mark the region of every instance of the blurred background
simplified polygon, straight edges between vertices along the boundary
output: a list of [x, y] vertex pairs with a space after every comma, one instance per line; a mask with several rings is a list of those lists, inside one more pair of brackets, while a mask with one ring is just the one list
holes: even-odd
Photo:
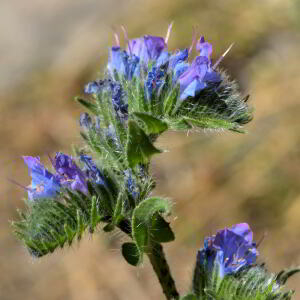
[[[24, 190], [6, 180], [10, 177], [25, 186], [31, 182], [20, 155], [38, 155], [46, 162], [46, 154], [61, 150], [71, 154], [71, 144], [81, 144], [77, 120], [82, 109], [73, 100], [74, 96], [82, 93], [83, 84], [100, 75], [108, 56], [108, 48], [113, 42], [113, 29], [125, 24], [131, 38], [144, 34], [165, 35], [169, 22], [175, 21], [168, 49], [187, 47], [191, 42], [193, 25], [214, 45], [214, 59], [218, 58], [231, 43], [235, 41], [235, 46], [221, 64], [240, 84], [242, 92], [251, 94], [250, 102], [255, 108], [255, 118], [247, 127], [247, 135], [217, 132], [204, 132], [188, 135], [171, 132], [163, 135], [159, 141], [159, 146], [170, 151], [154, 158], [153, 171], [158, 182], [155, 193], [174, 199], [174, 212], [170, 220], [177, 235], [176, 241], [167, 245], [166, 249], [174, 276], [181, 292], [189, 288], [197, 249], [202, 248], [203, 238], [221, 228], [239, 222], [248, 222], [254, 230], [256, 241], [266, 236], [260, 247], [260, 259], [266, 261], [270, 270], [276, 272], [285, 267], [300, 264], [300, 67], [300, 0], [181, 0], [112, 0], [108, 1], [84, 0], [47, 1], [37, 0], [0, 0], [0, 197], [0, 300], [50, 300], [69, 299], [73, 300], [116, 299], [163, 299], [160, 287], [146, 258], [143, 267], [130, 267], [120, 255], [120, 244], [126, 238], [117, 232], [113, 236], [103, 233], [88, 236], [80, 243], [39, 260], [32, 259], [13, 235], [8, 221], [17, 218], [16, 207], [23, 209]], [[289, 282], [288, 287], [296, 290], [295, 300], [300, 300], [299, 275]]]

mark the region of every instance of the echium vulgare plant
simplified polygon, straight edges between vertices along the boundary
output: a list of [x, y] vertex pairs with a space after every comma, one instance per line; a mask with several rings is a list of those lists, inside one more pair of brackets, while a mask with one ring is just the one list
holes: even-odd
[[[212, 47], [202, 36], [198, 41], [195, 36], [189, 48], [171, 52], [166, 45], [171, 31], [170, 25], [166, 38], [146, 35], [129, 41], [125, 29], [126, 49], [121, 49], [117, 33], [115, 46], [110, 49], [109, 59], [103, 78], [89, 83], [84, 87], [84, 97], [75, 98], [86, 110], [80, 117], [81, 135], [86, 146], [75, 149], [73, 157], [58, 151], [54, 157], [49, 157], [53, 171], [47, 170], [38, 157], [24, 156], [32, 181], [28, 188], [27, 210], [20, 213], [20, 220], [12, 223], [15, 234], [25, 245], [31, 255], [38, 258], [81, 239], [85, 231], [93, 234], [101, 222], [104, 232], [120, 230], [132, 241], [123, 243], [121, 250], [123, 256], [130, 265], [137, 266], [143, 262], [144, 256], [148, 256], [159, 281], [166, 299], [241, 300], [271, 300], [290, 299], [293, 293], [282, 288], [289, 277], [300, 270], [296, 268], [284, 270], [276, 274], [270, 274], [262, 263], [257, 262], [258, 251], [249, 224], [241, 223], [218, 231], [215, 235], [205, 238], [203, 248], [198, 251], [191, 286], [184, 296], [180, 296], [163, 251], [162, 243], [174, 241], [175, 236], [166, 217], [171, 211], [170, 200], [151, 195], [156, 183], [149, 170], [151, 156], [164, 152], [155, 146], [156, 139], [166, 130], [189, 131], [204, 129], [243, 132], [243, 125], [252, 120], [252, 112], [247, 103], [248, 96], [242, 97], [236, 84], [218, 67], [225, 54], [213, 64], [211, 59]], [[198, 54], [194, 59], [190, 56], [194, 46]]]

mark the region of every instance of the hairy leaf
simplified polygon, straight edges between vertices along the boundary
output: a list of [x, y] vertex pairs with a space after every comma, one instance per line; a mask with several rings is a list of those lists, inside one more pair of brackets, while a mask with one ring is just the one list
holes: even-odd
[[[141, 262], [143, 257], [143, 253], [147, 250], [151, 242], [152, 236], [151, 238], [153, 217], [157, 214], [170, 214], [170, 203], [166, 199], [155, 197], [146, 199], [139, 204], [134, 210], [132, 220], [132, 232], [133, 238], [136, 244], [139, 251], [139, 262]], [[168, 239], [170, 240], [170, 234], [167, 235]]]
[[145, 164], [149, 163], [151, 156], [158, 153], [161, 153], [162, 151], [156, 148], [152, 143], [149, 138], [146, 134], [138, 125], [135, 121], [131, 120], [128, 123], [128, 128], [127, 153], [127, 158], [130, 168], [134, 168], [138, 163]]
[[147, 129], [147, 134], [160, 134], [168, 129], [168, 124], [163, 121], [148, 114], [139, 112], [136, 112], [134, 113], [135, 117], [136, 117], [144, 123]]

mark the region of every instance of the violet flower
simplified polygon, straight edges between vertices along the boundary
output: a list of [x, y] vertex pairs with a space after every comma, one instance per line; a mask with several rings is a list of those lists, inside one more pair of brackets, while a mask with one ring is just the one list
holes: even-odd
[[127, 51], [128, 54], [137, 56], [140, 60], [146, 64], [150, 61], [154, 61], [158, 60], [160, 56], [167, 47], [164, 38], [161, 37], [145, 35], [145, 36], [138, 38], [130, 40], [128, 44]]
[[83, 155], [80, 155], [80, 159], [84, 164], [85, 168], [84, 171], [87, 178], [93, 182], [100, 185], [105, 185], [106, 187], [105, 177], [96, 165], [90, 156], [81, 154]]
[[55, 176], [46, 169], [40, 162], [40, 158], [38, 157], [27, 156], [23, 156], [24, 161], [27, 165], [29, 169], [29, 174], [32, 178], [31, 185], [27, 187], [29, 200], [33, 201], [39, 199], [55, 197], [60, 190], [61, 186], [60, 183]]
[[209, 273], [211, 273], [215, 263], [217, 263], [219, 267], [219, 275], [221, 278], [228, 274], [233, 274], [245, 267], [254, 264], [258, 255], [256, 245], [253, 241], [253, 234], [248, 224], [246, 223], [241, 223], [228, 228], [218, 231], [216, 235], [205, 238], [204, 247], [198, 251], [197, 258], [197, 265], [199, 265]]
[[58, 177], [62, 186], [65, 186], [73, 190], [77, 190], [85, 194], [88, 194], [87, 184], [86, 181], [86, 177], [82, 171], [80, 169], [75, 163], [71, 157], [67, 155], [60, 152], [57, 152], [55, 157], [53, 161], [52, 162], [55, 169]]
[[97, 80], [95, 81], [89, 82], [89, 83], [85, 85], [84, 89], [84, 93], [89, 94], [99, 94], [104, 87], [105, 83], [105, 80]]
[[153, 66], [150, 72], [148, 72], [147, 78], [145, 82], [145, 90], [147, 99], [150, 100], [152, 96], [153, 91], [159, 88], [164, 83], [164, 79], [165, 73], [162, 69], [155, 66]]
[[201, 37], [198, 42], [196, 46], [197, 51], [199, 51], [199, 56], [197, 56], [189, 67], [182, 73], [178, 79], [180, 86], [180, 100], [184, 100], [189, 97], [195, 97], [202, 90], [207, 87], [209, 83], [218, 83], [222, 80], [220, 74], [214, 71], [211, 66], [211, 61], [210, 57], [212, 53], [212, 46], [207, 42], [205, 42], [204, 37]]

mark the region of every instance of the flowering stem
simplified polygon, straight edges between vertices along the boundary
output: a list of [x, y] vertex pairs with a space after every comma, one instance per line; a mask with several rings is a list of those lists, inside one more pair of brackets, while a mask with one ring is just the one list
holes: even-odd
[[158, 243], [153, 243], [152, 242], [150, 250], [151, 249], [147, 254], [154, 270], [157, 276], [162, 288], [165, 295], [166, 299], [170, 300], [173, 299], [179, 299], [179, 294], [176, 288], [174, 279], [172, 277], [169, 266], [166, 260], [165, 255], [163, 251], [163, 247]]

